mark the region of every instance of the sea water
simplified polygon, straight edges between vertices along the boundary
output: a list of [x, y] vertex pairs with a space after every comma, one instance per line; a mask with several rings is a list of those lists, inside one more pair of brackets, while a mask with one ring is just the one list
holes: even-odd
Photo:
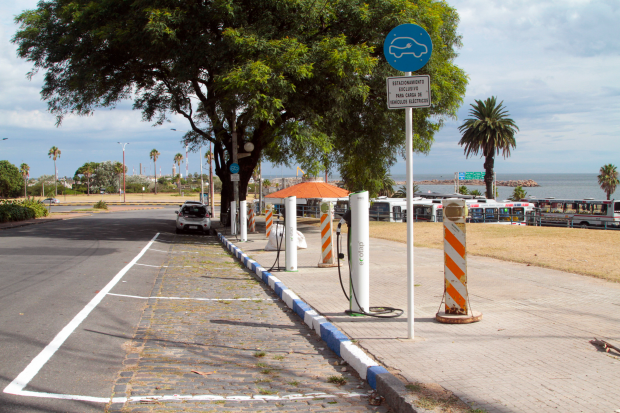
[[[505, 174], [497, 173], [497, 181], [520, 180], [532, 180], [538, 183], [540, 187], [527, 187], [523, 188], [527, 195], [539, 198], [554, 197], [558, 199], [582, 199], [587, 198], [606, 199], [606, 195], [598, 183], [597, 174], [540, 173], [524, 174]], [[454, 193], [454, 184], [450, 185], [419, 185], [420, 191], [425, 192]], [[454, 179], [454, 173], [450, 174], [414, 174], [414, 181]], [[498, 200], [506, 199], [512, 195], [514, 187], [498, 186]], [[470, 191], [476, 189], [484, 194], [486, 190], [484, 186], [467, 185]], [[393, 175], [392, 178], [396, 181], [405, 181], [406, 175]], [[620, 199], [620, 185], [611, 198]], [[399, 189], [401, 185], [396, 185], [395, 190]]]

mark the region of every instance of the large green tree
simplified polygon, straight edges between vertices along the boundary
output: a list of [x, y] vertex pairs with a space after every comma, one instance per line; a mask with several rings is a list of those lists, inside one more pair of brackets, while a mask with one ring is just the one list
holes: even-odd
[[501, 152], [504, 158], [510, 155], [510, 149], [516, 147], [515, 135], [518, 128], [514, 121], [508, 117], [509, 113], [503, 105], [503, 101], [498, 104], [494, 96], [483, 101], [475, 99], [475, 105], [471, 104], [470, 114], [472, 118], [467, 118], [459, 128], [462, 135], [459, 145], [463, 146], [466, 157], [480, 153], [485, 157], [484, 167], [485, 172], [486, 198], [493, 199], [493, 192], [494, 163], [495, 155]]
[[19, 196], [23, 185], [22, 175], [17, 167], [6, 160], [2, 160], [0, 163], [0, 197], [6, 198], [9, 197], [15, 197]]
[[251, 155], [240, 159], [240, 195], [244, 199], [250, 177], [263, 152], [266, 160], [278, 163], [298, 162], [303, 165], [319, 163], [327, 170], [336, 165], [350, 188], [380, 189], [382, 177], [404, 150], [404, 110], [386, 110], [385, 76], [403, 74], [392, 69], [382, 56], [382, 44], [389, 30], [402, 23], [416, 23], [427, 29], [435, 46], [429, 63], [417, 73], [431, 75], [433, 107], [414, 111], [415, 151], [428, 152], [434, 132], [438, 130], [446, 117], [454, 117], [465, 91], [466, 74], [453, 63], [461, 39], [457, 33], [458, 13], [444, 1], [370, 0], [237, 0], [140, 2], [109, 0], [42, 0], [35, 10], [25, 11], [15, 19], [21, 26], [14, 38], [19, 56], [33, 63], [34, 69], [46, 72], [42, 95], [60, 123], [66, 113], [86, 115], [99, 107], [110, 107], [125, 99], [134, 99], [134, 108], [142, 111], [144, 119], [162, 125], [172, 113], [186, 117], [189, 128], [183, 139], [195, 148], [212, 141], [216, 175], [222, 179], [222, 213], [228, 210], [233, 193], [229, 169], [232, 159], [232, 136], [235, 131], [241, 149], [246, 141], [255, 144]]
[[606, 194], [608, 200], [610, 200], [611, 195], [615, 192], [616, 188], [620, 182], [618, 178], [619, 173], [616, 166], [612, 164], [606, 164], [600, 168], [598, 177], [598, 182], [601, 188]]

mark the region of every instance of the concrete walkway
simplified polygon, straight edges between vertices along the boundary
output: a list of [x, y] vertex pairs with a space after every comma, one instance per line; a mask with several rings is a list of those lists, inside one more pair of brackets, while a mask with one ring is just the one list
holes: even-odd
[[[588, 341], [596, 338], [606, 340], [620, 347], [620, 285], [579, 275], [480, 257], [468, 256], [468, 275], [471, 307], [484, 315], [482, 322], [466, 325], [445, 325], [434, 320], [443, 295], [443, 251], [421, 248], [415, 248], [415, 341], [407, 340], [406, 313], [398, 319], [380, 319], [365, 317], [349, 317], [343, 313], [349, 307], [339, 284], [337, 268], [318, 268], [320, 249], [319, 227], [299, 225], [307, 240], [308, 250], [298, 250], [298, 272], [272, 272], [289, 288], [346, 334], [393, 373], [412, 383], [436, 383], [451, 391], [471, 406], [490, 412], [620, 412], [620, 354], [602, 352]], [[391, 241], [371, 239], [370, 254], [371, 276], [370, 305], [407, 308], [406, 245]], [[270, 268], [275, 261], [276, 252], [265, 252], [266, 239], [263, 231], [259, 234], [251, 234], [246, 244], [229, 239], [265, 268]], [[342, 268], [345, 287], [348, 292], [348, 268], [345, 263]], [[284, 252], [280, 262], [284, 266]]]

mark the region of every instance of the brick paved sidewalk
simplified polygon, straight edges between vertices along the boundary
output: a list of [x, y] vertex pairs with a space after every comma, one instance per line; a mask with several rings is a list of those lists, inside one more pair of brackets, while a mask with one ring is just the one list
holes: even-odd
[[[439, 307], [443, 290], [443, 251], [421, 248], [415, 248], [415, 341], [407, 340], [406, 313], [398, 319], [384, 320], [346, 316], [343, 311], [349, 306], [341, 291], [336, 268], [316, 268], [320, 255], [319, 228], [302, 224], [297, 228], [306, 235], [308, 250], [298, 250], [298, 272], [273, 272], [284, 284], [351, 338], [357, 340], [357, 344], [391, 371], [411, 383], [438, 384], [451, 391], [471, 406], [489, 412], [615, 412], [620, 410], [620, 356], [603, 352], [588, 342], [594, 338], [620, 343], [620, 284], [563, 272], [481, 257], [468, 256], [468, 277], [472, 308], [484, 314], [482, 322], [466, 325], [447, 325], [436, 322], [434, 317]], [[406, 285], [406, 244], [376, 239], [370, 239], [370, 305], [407, 308]], [[252, 258], [268, 269], [274, 261], [276, 252], [265, 252], [266, 238], [262, 233], [248, 236], [252, 242], [235, 244]], [[345, 263], [342, 269], [346, 290], [348, 269]]]
[[[169, 248], [168, 260], [161, 270], [141, 320], [114, 388], [114, 396], [133, 398], [128, 403], [107, 405], [108, 412], [197, 411], [310, 411], [314, 412], [365, 411], [388, 412], [387, 407], [369, 406], [367, 396], [370, 388], [323, 343], [273, 292], [258, 281], [229, 254], [214, 237], [161, 234], [158, 240], [159, 248]], [[328, 382], [331, 376], [345, 378], [346, 384], [341, 385]]]

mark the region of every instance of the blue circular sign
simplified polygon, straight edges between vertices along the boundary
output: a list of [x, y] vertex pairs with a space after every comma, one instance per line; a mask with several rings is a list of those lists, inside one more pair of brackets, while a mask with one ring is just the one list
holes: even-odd
[[229, 168], [230, 172], [234, 174], [235, 174], [239, 173], [240, 169], [239, 165], [236, 163], [232, 163]]
[[389, 64], [397, 70], [405, 72], [414, 72], [420, 69], [426, 65], [431, 56], [433, 47], [431, 39], [429, 35], [422, 27], [415, 24], [404, 24], [396, 27], [390, 31], [384, 42], [384, 55]]

